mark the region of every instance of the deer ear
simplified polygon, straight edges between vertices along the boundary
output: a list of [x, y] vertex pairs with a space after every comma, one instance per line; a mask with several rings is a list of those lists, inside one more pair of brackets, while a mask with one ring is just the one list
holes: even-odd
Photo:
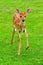
[[16, 12], [19, 13], [19, 9], [16, 9]]
[[30, 11], [30, 9], [27, 9], [26, 13], [27, 15]]

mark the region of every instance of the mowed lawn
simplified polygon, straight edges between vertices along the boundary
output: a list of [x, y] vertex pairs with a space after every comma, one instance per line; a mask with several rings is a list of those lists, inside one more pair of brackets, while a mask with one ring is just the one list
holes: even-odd
[[[43, 0], [0, 0], [0, 65], [43, 65]], [[13, 45], [10, 45], [11, 38], [12, 32], [12, 18], [14, 13], [16, 9], [17, 8], [21, 11], [26, 11], [28, 7], [29, 9], [30, 7], [31, 12], [27, 15], [26, 20], [26, 26], [29, 36], [28, 40], [30, 47], [27, 51], [26, 48], [26, 41], [25, 34], [23, 33], [21, 33], [22, 46], [21, 50], [21, 54], [19, 57], [17, 53], [18, 47], [18, 36], [16, 31], [14, 38], [14, 42]]]

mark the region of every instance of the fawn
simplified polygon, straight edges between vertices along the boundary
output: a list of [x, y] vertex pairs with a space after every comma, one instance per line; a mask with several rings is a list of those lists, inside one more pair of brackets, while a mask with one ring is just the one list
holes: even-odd
[[26, 16], [30, 11], [30, 9], [26, 9], [28, 10], [25, 12], [20, 12], [19, 9], [16, 9], [16, 10], [13, 17], [13, 29], [12, 34], [11, 45], [13, 42], [14, 36], [16, 29], [18, 32], [18, 55], [20, 55], [21, 42], [20, 32], [24, 32], [26, 36], [26, 40], [27, 44], [26, 45], [26, 49], [30, 48], [29, 47], [28, 40], [28, 34], [26, 30], [26, 24], [25, 20]]

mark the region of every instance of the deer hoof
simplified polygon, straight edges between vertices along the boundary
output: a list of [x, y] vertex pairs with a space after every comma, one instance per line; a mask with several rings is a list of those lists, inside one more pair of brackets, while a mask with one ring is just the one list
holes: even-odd
[[26, 51], [29, 47], [28, 45], [26, 48]]
[[13, 43], [11, 40], [10, 44], [12, 45]]

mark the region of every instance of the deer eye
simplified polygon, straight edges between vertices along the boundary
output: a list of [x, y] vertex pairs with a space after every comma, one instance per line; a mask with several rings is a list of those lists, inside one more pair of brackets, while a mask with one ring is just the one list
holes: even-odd
[[22, 17], [21, 15], [20, 18]]
[[26, 16], [25, 17], [26, 19]]

